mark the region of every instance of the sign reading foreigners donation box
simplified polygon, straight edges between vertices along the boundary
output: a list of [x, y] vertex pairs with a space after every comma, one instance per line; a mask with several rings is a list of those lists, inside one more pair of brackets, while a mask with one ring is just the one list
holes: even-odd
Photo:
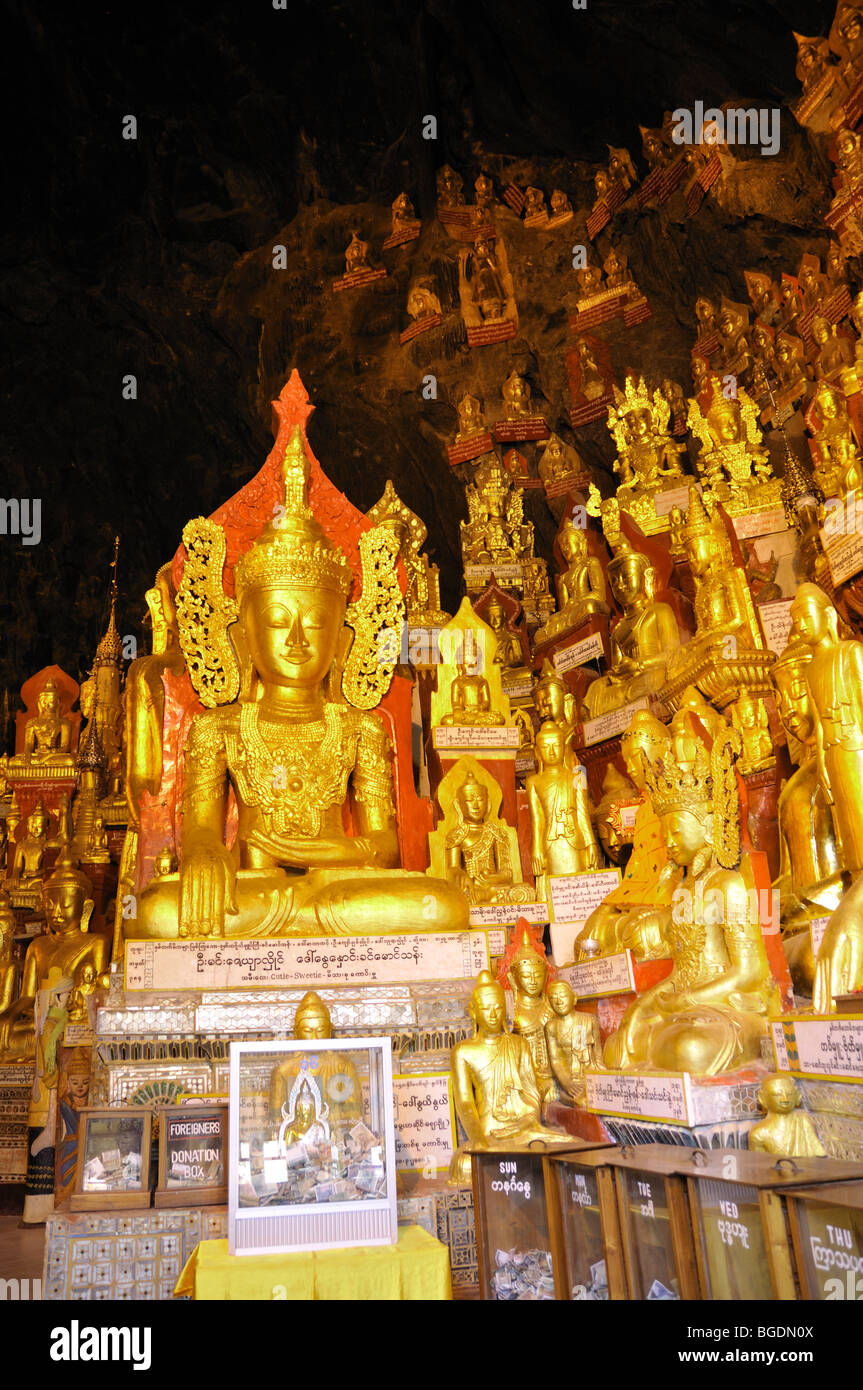
[[431, 1177], [430, 1169], [439, 1172], [447, 1170], [456, 1144], [456, 1126], [449, 1074], [445, 1072], [393, 1076], [394, 1116], [396, 1148], [396, 1166], [399, 1171], [417, 1171]]
[[170, 991], [245, 988], [309, 988], [345, 984], [391, 984], [474, 978], [481, 970], [489, 968], [489, 944], [485, 931], [427, 932], [373, 936], [230, 941], [193, 940], [181, 942], [131, 941], [126, 942], [125, 987], [127, 991]]
[[770, 1022], [778, 1067], [800, 1077], [863, 1083], [863, 1014], [857, 1015], [828, 1015], [784, 1018]]
[[586, 1105], [589, 1110], [619, 1117], [649, 1119], [669, 1123], [689, 1126], [693, 1123], [692, 1112], [691, 1077], [686, 1073], [653, 1073], [636, 1075], [614, 1072], [598, 1072], [587, 1070], [585, 1074], [586, 1088]]

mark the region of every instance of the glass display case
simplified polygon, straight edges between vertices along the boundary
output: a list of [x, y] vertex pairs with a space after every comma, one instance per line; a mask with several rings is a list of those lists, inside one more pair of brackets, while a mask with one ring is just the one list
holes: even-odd
[[863, 1180], [855, 1182], [832, 1184], [825, 1188], [789, 1188], [785, 1194], [801, 1291], [804, 1299], [834, 1301], [840, 1300], [859, 1301], [863, 1298]]
[[146, 1208], [150, 1206], [150, 1152], [153, 1115], [149, 1108], [134, 1106], [113, 1108], [88, 1108], [81, 1111], [75, 1188], [70, 1197], [70, 1210], [77, 1211]]
[[[567, 1297], [559, 1274], [556, 1279], [552, 1237], [554, 1218], [548, 1199], [554, 1179], [548, 1151], [538, 1146], [503, 1150], [471, 1150], [480, 1296], [485, 1301], [541, 1301]], [[574, 1141], [563, 1152], [577, 1152], [599, 1147]]]
[[628, 1299], [633, 1301], [688, 1300], [698, 1299], [700, 1295], [685, 1181], [676, 1171], [680, 1162], [675, 1145], [649, 1144], [616, 1149], [607, 1157], [614, 1174]]
[[231, 1253], [242, 1254], [393, 1243], [397, 1240], [396, 1183], [391, 1048], [390, 1038], [351, 1039], [231, 1044], [229, 1175], [229, 1246]]
[[608, 1149], [592, 1152], [551, 1158], [548, 1197], [552, 1220], [551, 1241], [559, 1298], [578, 1301], [624, 1300], [627, 1295], [614, 1176], [607, 1157]]
[[159, 1137], [159, 1161], [158, 1180], [154, 1201], [156, 1207], [212, 1205], [227, 1203], [227, 1163], [228, 1107], [220, 1104], [194, 1104], [161, 1107], [158, 1113]]
[[793, 1300], [799, 1296], [785, 1207], [785, 1191], [791, 1187], [830, 1184], [863, 1177], [863, 1165], [822, 1158], [776, 1159], [774, 1155], [731, 1150], [692, 1150], [688, 1164], [681, 1163], [679, 1172], [686, 1169], [702, 1297], [717, 1300]]

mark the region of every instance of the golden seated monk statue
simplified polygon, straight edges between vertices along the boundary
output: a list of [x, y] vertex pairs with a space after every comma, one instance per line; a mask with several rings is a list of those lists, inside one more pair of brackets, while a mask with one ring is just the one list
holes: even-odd
[[614, 466], [622, 481], [616, 498], [622, 509], [631, 513], [643, 530], [657, 521], [653, 498], [663, 489], [682, 486], [685, 481], [680, 461], [685, 446], [674, 441], [669, 432], [671, 404], [660, 389], [649, 392], [643, 376], [638, 379], [631, 370], [627, 375], [623, 392], [614, 386], [615, 405], [608, 410], [608, 427], [618, 451]]
[[457, 674], [451, 683], [450, 690], [451, 711], [440, 718], [441, 726], [500, 726], [506, 723], [505, 715], [491, 708], [491, 694], [488, 680], [480, 672], [469, 672], [465, 663], [457, 663]]
[[492, 661], [504, 671], [511, 671], [525, 669], [522, 646], [517, 633], [509, 628], [507, 620], [507, 613], [501, 600], [497, 595], [493, 595], [485, 610], [485, 619], [495, 636], [496, 644]]
[[25, 727], [23, 753], [10, 759], [10, 767], [27, 765], [38, 766], [53, 770], [63, 769], [69, 772], [75, 770], [71, 750], [72, 721], [61, 713], [60, 690], [54, 679], [50, 677], [37, 698], [37, 713], [28, 720]]
[[43, 886], [43, 901], [48, 930], [29, 945], [25, 959], [20, 996], [0, 1017], [0, 1061], [24, 1061], [35, 1054], [34, 1004], [39, 990], [44, 987], [50, 971], [55, 970], [70, 980], [70, 991], [75, 978], [85, 965], [93, 965], [95, 979], [107, 969], [111, 944], [105, 936], [88, 931], [89, 919], [93, 909], [92, 888], [89, 879], [75, 867], [68, 847], [61, 852], [54, 870]]
[[737, 732], [729, 728], [716, 736], [709, 754], [704, 743], [688, 768], [668, 757], [645, 771], [653, 807], [659, 815], [670, 861], [686, 871], [674, 894], [669, 945], [674, 967], [667, 978], [641, 995], [625, 1012], [619, 1029], [605, 1042], [605, 1064], [612, 1069], [684, 1071], [696, 1076], [713, 1076], [758, 1059], [771, 1007], [778, 1006], [760, 925], [759, 900], [746, 853], [741, 855], [739, 825], [740, 811], [735, 766], [740, 744]]
[[[554, 1145], [570, 1143], [572, 1138], [541, 1123], [541, 1098], [530, 1050], [525, 1039], [507, 1030], [504, 990], [487, 971], [481, 971], [471, 997], [470, 1013], [476, 1029], [474, 1037], [456, 1044], [451, 1053], [451, 1075], [456, 1112], [466, 1133], [469, 1147], [484, 1149], [518, 1147], [536, 1142]], [[470, 1156], [462, 1147], [454, 1155], [450, 1171], [450, 1181], [457, 1185], [470, 1184]]]
[[[444, 882], [399, 869], [390, 740], [380, 716], [338, 698], [350, 685], [353, 653], [349, 651], [340, 690], [335, 662], [342, 640], [351, 571], [345, 556], [331, 545], [308, 502], [309, 461], [297, 427], [284, 461], [285, 503], [235, 565], [236, 604], [222, 593], [223, 534], [216, 522], [194, 521], [183, 532], [188, 558], [177, 600], [188, 651], [215, 671], [229, 672], [237, 651], [241, 666], [207, 698], [215, 706], [194, 717], [185, 747], [183, 822], [179, 873], [156, 878], [138, 898], [137, 917], [126, 922], [128, 935], [169, 940], [182, 936], [347, 935], [420, 930], [429, 920], [429, 897], [435, 901], [434, 929], [465, 928], [469, 914], [464, 896]], [[389, 567], [382, 555], [364, 567], [393, 577], [397, 540], [385, 530], [363, 535], [388, 550]], [[229, 784], [237, 801], [238, 821], [234, 847], [225, 844]], [[351, 788], [354, 835], [346, 832], [343, 811]], [[362, 633], [365, 597], [349, 615]], [[218, 692], [239, 687], [239, 698], [217, 705]], [[195, 628], [192, 620], [204, 607], [207, 595], [207, 622]]]
[[586, 530], [567, 518], [559, 531], [558, 540], [567, 568], [558, 580], [560, 611], [551, 615], [546, 625], [535, 633], [534, 642], [540, 645], [582, 625], [595, 615], [608, 616], [609, 608], [606, 598], [606, 585], [601, 564], [595, 555], [589, 554]]

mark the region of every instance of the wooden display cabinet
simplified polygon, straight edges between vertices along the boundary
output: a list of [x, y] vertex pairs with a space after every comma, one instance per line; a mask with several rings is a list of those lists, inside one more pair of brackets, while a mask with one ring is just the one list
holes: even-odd
[[565, 1154], [572, 1156], [603, 1147], [574, 1140], [564, 1148], [547, 1149], [525, 1147], [503, 1150], [469, 1150], [471, 1157], [480, 1299], [496, 1301], [539, 1301], [566, 1297], [554, 1256], [552, 1232], [558, 1225], [551, 1195], [555, 1179], [551, 1160]]
[[823, 1188], [790, 1188], [784, 1193], [802, 1297], [807, 1300], [858, 1301], [863, 1297], [863, 1180], [853, 1182], [832, 1184]]
[[548, 1202], [551, 1219], [551, 1243], [558, 1299], [584, 1301], [625, 1300], [627, 1289], [614, 1176], [608, 1157], [614, 1151], [609, 1149], [552, 1157], [549, 1161]]
[[[624, 1296], [632, 1301], [697, 1300], [701, 1297], [685, 1179], [679, 1175], [681, 1149], [665, 1144], [648, 1144], [633, 1146], [624, 1145], [611, 1151], [607, 1158], [614, 1180], [626, 1292]], [[609, 1264], [614, 1263], [613, 1255], [609, 1252]]]
[[158, 1142], [158, 1180], [153, 1203], [157, 1208], [183, 1206], [224, 1205], [227, 1200], [228, 1107], [223, 1104], [187, 1104], [160, 1108], [158, 1114], [159, 1131]]
[[816, 1187], [863, 1178], [863, 1165], [824, 1158], [777, 1159], [772, 1155], [731, 1149], [706, 1151], [697, 1148], [678, 1164], [677, 1173], [686, 1174], [702, 1298], [716, 1300], [794, 1300], [799, 1297], [794, 1255], [786, 1212], [787, 1191], [792, 1188]]
[[75, 1188], [70, 1197], [70, 1208], [72, 1212], [93, 1210], [108, 1211], [123, 1209], [148, 1208], [150, 1204], [150, 1159], [153, 1115], [151, 1109], [141, 1106], [86, 1108], [81, 1111]]

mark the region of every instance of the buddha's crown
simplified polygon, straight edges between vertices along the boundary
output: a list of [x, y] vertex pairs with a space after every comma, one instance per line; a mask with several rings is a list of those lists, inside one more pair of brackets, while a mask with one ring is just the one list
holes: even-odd
[[342, 551], [331, 544], [311, 509], [308, 499], [309, 462], [301, 433], [297, 426], [288, 447], [282, 469], [285, 485], [285, 502], [255, 542], [235, 565], [236, 595], [241, 602], [247, 592], [255, 589], [278, 587], [286, 583], [297, 583], [347, 595], [353, 582], [351, 568]]
[[713, 798], [713, 780], [710, 756], [704, 746], [699, 744], [693, 761], [685, 766], [681, 766], [671, 758], [659, 758], [653, 763], [645, 760], [646, 783], [654, 813], [658, 816], [671, 812], [685, 810], [702, 811], [711, 805]]

